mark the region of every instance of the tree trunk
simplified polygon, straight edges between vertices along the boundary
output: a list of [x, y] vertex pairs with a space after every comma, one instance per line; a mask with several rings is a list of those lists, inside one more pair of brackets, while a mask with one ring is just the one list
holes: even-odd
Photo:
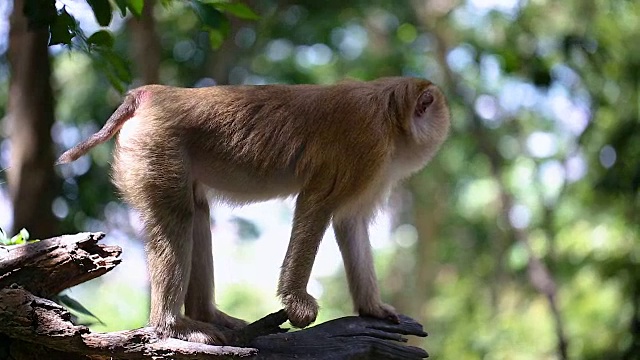
[[[447, 194], [450, 190], [444, 185], [437, 185], [444, 183], [436, 180], [437, 176], [434, 171], [428, 169], [410, 180], [409, 187], [414, 200], [412, 209], [413, 217], [418, 239], [416, 244], [414, 277], [416, 294], [412, 308], [408, 310], [413, 314], [420, 314], [419, 318], [424, 321], [425, 308], [429, 303], [432, 294], [437, 270], [439, 266], [437, 254], [437, 239], [443, 222], [445, 202], [441, 194]], [[428, 177], [433, 177], [429, 183]]]
[[[446, 193], [450, 190], [443, 190], [442, 182], [437, 181], [436, 171], [427, 170], [416, 175], [408, 181], [401, 197], [398, 220], [396, 225], [409, 222], [415, 226], [417, 241], [410, 249], [399, 248], [394, 263], [398, 264], [392, 268], [389, 280], [394, 283], [391, 302], [403, 313], [409, 313], [415, 316], [419, 322], [428, 322], [428, 308], [433, 292], [435, 279], [439, 266], [437, 252], [437, 240], [443, 221], [445, 201], [439, 194]], [[412, 256], [414, 265], [410, 267], [403, 265], [407, 261], [407, 256]], [[411, 338], [412, 344], [418, 344], [420, 339]]]
[[8, 126], [11, 143], [11, 162], [8, 171], [8, 181], [13, 207], [13, 232], [26, 227], [34, 237], [49, 237], [56, 231], [57, 221], [52, 214], [51, 205], [58, 186], [58, 182], [53, 169], [54, 157], [50, 132], [54, 121], [53, 98], [50, 81], [51, 69], [48, 51], [48, 42], [49, 34], [47, 29], [29, 29], [27, 18], [23, 14], [24, 0], [15, 0], [10, 20], [10, 31], [8, 57], [11, 70], [8, 110]]
[[136, 75], [143, 84], [158, 84], [160, 80], [159, 77], [159, 70], [161, 58], [161, 49], [159, 39], [155, 29], [156, 25], [153, 15], [153, 10], [157, 0], [145, 0], [142, 13], [140, 19], [132, 18], [128, 24], [132, 32], [131, 52], [135, 66]]

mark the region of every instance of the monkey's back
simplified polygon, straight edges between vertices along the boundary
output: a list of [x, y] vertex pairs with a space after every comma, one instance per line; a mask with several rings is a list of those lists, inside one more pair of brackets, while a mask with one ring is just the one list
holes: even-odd
[[[227, 86], [189, 89], [152, 85], [135, 91], [149, 91], [148, 100], [140, 105], [140, 113], [150, 132], [169, 134], [175, 142], [156, 144], [151, 136], [146, 146], [162, 151], [169, 151], [179, 145], [196, 166], [195, 173], [220, 174], [213, 179], [210, 175], [203, 181], [215, 188], [223, 188], [235, 194], [243, 192], [256, 193], [256, 187], [264, 187], [264, 198], [290, 195], [318, 177], [329, 178], [333, 188], [323, 191], [340, 193], [357, 191], [357, 187], [375, 174], [382, 165], [389, 148], [389, 121], [385, 117], [385, 107], [380, 105], [383, 100], [381, 94], [360, 83], [345, 83], [331, 86], [301, 85]], [[246, 201], [254, 201], [251, 193]]]

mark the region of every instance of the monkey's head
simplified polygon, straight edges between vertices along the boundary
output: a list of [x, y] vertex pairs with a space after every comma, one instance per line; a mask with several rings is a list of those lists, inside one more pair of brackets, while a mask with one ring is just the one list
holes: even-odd
[[395, 144], [396, 150], [402, 158], [409, 160], [417, 170], [428, 162], [437, 151], [448, 135], [450, 124], [450, 115], [445, 96], [436, 85], [427, 80], [414, 78], [388, 78], [378, 80], [388, 90], [389, 116], [396, 128]]

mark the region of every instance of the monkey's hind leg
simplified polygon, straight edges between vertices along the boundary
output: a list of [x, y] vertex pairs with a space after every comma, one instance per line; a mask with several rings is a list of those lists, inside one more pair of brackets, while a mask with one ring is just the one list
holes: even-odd
[[185, 303], [185, 315], [192, 319], [212, 323], [233, 330], [237, 330], [246, 326], [247, 322], [228, 315], [216, 308], [214, 301], [214, 273], [212, 253], [212, 244], [210, 222], [210, 214], [206, 191], [203, 185], [196, 182], [193, 187], [194, 202], [193, 231], [193, 249], [191, 255], [191, 269]]
[[195, 213], [192, 182], [185, 167], [181, 152], [173, 149], [161, 149], [152, 153], [144, 153], [149, 149], [158, 148], [151, 146], [136, 146], [129, 148], [121, 146], [114, 163], [114, 178], [125, 199], [139, 211], [144, 224], [146, 240], [146, 250], [151, 288], [151, 308], [149, 322], [162, 337], [173, 337], [188, 341], [220, 345], [225, 343], [224, 328], [218, 328], [211, 324], [191, 319], [181, 314], [181, 309], [184, 304], [192, 266], [191, 259], [193, 248], [193, 228]]

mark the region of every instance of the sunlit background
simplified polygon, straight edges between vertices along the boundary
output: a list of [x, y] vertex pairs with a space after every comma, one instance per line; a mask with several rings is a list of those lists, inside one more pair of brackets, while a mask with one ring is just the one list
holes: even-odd
[[[421, 321], [430, 335], [426, 340], [413, 340], [438, 359], [640, 359], [640, 250], [638, 246], [640, 165], [640, 3], [636, 1], [520, 0], [348, 1], [329, 0], [296, 2], [258, 1], [247, 2], [261, 18], [253, 22], [231, 18], [231, 33], [218, 50], [211, 50], [209, 37], [191, 8], [178, 1], [154, 8], [159, 53], [135, 57], [134, 20], [115, 17], [110, 29], [116, 34], [115, 48], [140, 72], [149, 57], [160, 56], [159, 83], [190, 87], [220, 84], [333, 83], [346, 78], [367, 79], [400, 75], [425, 77], [439, 84], [449, 97], [453, 119], [451, 136], [430, 166], [397, 189], [372, 226], [371, 233], [383, 298], [405, 313]], [[69, 166], [56, 168], [62, 183], [50, 210], [60, 222], [58, 234], [100, 230], [108, 234], [103, 242], [123, 246], [123, 263], [109, 274], [67, 291], [102, 321], [80, 316], [98, 332], [143, 327], [148, 315], [148, 285], [138, 215], [120, 202], [108, 177], [113, 143], [101, 146]], [[293, 202], [292, 198], [237, 208], [216, 204], [212, 212], [217, 303], [225, 312], [252, 321], [281, 308], [274, 291], [289, 236]], [[82, 52], [51, 46], [56, 122], [51, 132], [58, 154], [98, 130], [123, 97], [108, 82], [101, 65]], [[320, 248], [308, 291], [320, 299], [320, 322], [351, 313], [349, 295], [333, 233], [328, 231]], [[76, 17], [87, 34], [100, 29], [85, 1], [57, 1]], [[12, 229], [12, 206], [4, 173], [0, 182], [0, 228]], [[11, 3], [0, 1], [0, 54], [6, 54]], [[0, 168], [9, 168], [12, 147], [6, 125], [0, 138]], [[0, 61], [0, 83], [9, 84], [10, 72], [5, 55]], [[7, 114], [8, 85], [0, 87], [0, 113]], [[131, 88], [144, 82], [138, 75]]]

